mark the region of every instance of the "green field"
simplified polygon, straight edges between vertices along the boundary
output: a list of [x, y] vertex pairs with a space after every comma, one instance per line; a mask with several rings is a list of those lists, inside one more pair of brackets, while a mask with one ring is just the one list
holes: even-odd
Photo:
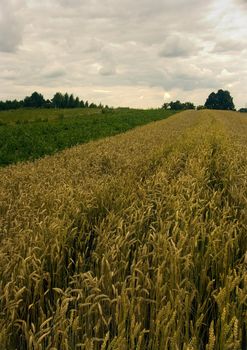
[[76, 146], [33, 162], [22, 163], [0, 169], [0, 348], [6, 350], [238, 350], [247, 350], [247, 120], [241, 113], [203, 110], [179, 113], [170, 118], [130, 130], [126, 133]]
[[108, 110], [95, 109], [22, 109], [20, 110], [4, 111], [0, 112], [0, 166], [4, 166], [21, 161], [32, 160], [43, 156], [52, 154], [56, 152], [75, 145], [124, 132], [139, 125], [142, 125], [150, 122], [167, 118], [175, 112], [160, 110], [107, 109]]

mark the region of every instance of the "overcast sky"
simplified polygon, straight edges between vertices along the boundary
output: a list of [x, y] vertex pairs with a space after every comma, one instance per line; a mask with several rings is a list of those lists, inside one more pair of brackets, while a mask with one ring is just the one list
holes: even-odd
[[246, 107], [247, 100], [247, 0], [23, 0], [0, 0], [0, 100], [22, 98], [36, 90], [49, 99], [57, 91], [73, 93], [83, 99], [113, 106], [150, 107], [158, 107], [171, 100], [191, 101], [203, 105], [208, 94], [221, 88], [229, 90], [237, 107]]

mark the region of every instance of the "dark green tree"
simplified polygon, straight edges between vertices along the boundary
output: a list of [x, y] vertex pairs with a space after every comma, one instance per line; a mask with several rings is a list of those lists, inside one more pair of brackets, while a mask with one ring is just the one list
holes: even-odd
[[68, 103], [68, 107], [71, 108], [75, 108], [75, 100], [73, 95], [72, 93], [69, 97]]
[[195, 109], [195, 105], [191, 102], [186, 102], [184, 103], [183, 104], [183, 109], [187, 109], [185, 110], [190, 109]]
[[69, 108], [69, 96], [67, 92], [66, 92], [64, 96], [63, 104], [63, 108]]
[[30, 107], [39, 108], [44, 106], [46, 102], [42, 94], [41, 94], [37, 92], [33, 92], [31, 96], [29, 97], [25, 97], [24, 102], [24, 107]]
[[47, 99], [44, 106], [46, 108], [53, 108], [54, 107], [52, 101], [49, 99]]
[[76, 97], [74, 105], [75, 105], [75, 108], [79, 108], [80, 106], [80, 102], [79, 97]]
[[195, 109], [195, 107], [193, 103], [192, 102], [188, 102], [182, 103], [178, 100], [176, 101], [172, 101], [169, 103], [164, 103], [162, 107], [162, 108], [167, 109], [176, 110], [180, 110]]
[[243, 113], [247, 113], [247, 108], [241, 108], [240, 107], [239, 112]]
[[62, 108], [64, 103], [64, 96], [61, 94], [63, 93], [57, 92], [52, 99], [52, 103], [55, 108]]
[[198, 105], [197, 108], [197, 110], [201, 110], [205, 109], [205, 106], [201, 105]]
[[170, 108], [173, 110], [183, 110], [183, 104], [178, 100], [174, 102], [172, 100], [170, 103]]
[[208, 97], [205, 103], [205, 107], [209, 109], [229, 110], [234, 110], [235, 108], [233, 101], [233, 99], [230, 94], [229, 91], [225, 91], [221, 89], [216, 93], [212, 92]]
[[168, 103], [164, 103], [162, 107], [162, 108], [166, 110], [170, 108], [170, 104]]
[[80, 106], [78, 107], [85, 108], [85, 105], [83, 100], [80, 101]]
[[42, 108], [89, 108], [87, 107], [94, 108], [103, 108], [103, 105], [101, 103], [98, 107], [96, 103], [90, 103], [90, 106], [88, 101], [84, 102], [84, 101], [79, 99], [79, 97], [74, 98], [73, 94], [69, 95], [68, 93], [63, 94], [60, 92], [56, 92], [52, 99], [45, 100], [42, 94], [35, 92], [30, 96], [26, 96], [24, 100], [12, 100], [0, 101], [0, 110], [18, 109], [23, 107]]

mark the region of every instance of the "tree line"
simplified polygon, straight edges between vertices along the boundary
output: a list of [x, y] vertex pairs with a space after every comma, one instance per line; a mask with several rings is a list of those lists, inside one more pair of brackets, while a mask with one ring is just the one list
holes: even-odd
[[[45, 99], [43, 95], [37, 92], [33, 92], [31, 95], [26, 97], [22, 100], [12, 100], [0, 101], [0, 110], [6, 110], [22, 108], [105, 108], [101, 103], [98, 105], [94, 103], [85, 102], [72, 94], [58, 92], [54, 95], [52, 99]], [[235, 110], [233, 99], [228, 91], [220, 89], [217, 93], [213, 92], [207, 97], [205, 104], [197, 107], [191, 102], [187, 102], [183, 103], [178, 100], [163, 104], [162, 108], [166, 109], [177, 110], [202, 109], [206, 109]], [[240, 108], [238, 112], [247, 112], [247, 108]], [[106, 109], [108, 106], [105, 106]]]
[[195, 106], [192, 102], [188, 102], [182, 103], [178, 100], [176, 101], [172, 101], [168, 103], [164, 103], [163, 108], [166, 109], [180, 110], [195, 109], [209, 109], [230, 110], [235, 110], [235, 105], [234, 107], [233, 99], [230, 94], [229, 91], [225, 91], [220, 89], [217, 93], [212, 92], [208, 97], [206, 100], [204, 105], [199, 106], [195, 107]]
[[[214, 92], [210, 93], [210, 94], [206, 100], [204, 105], [202, 105], [195, 107], [195, 106], [192, 102], [188, 102], [182, 103], [178, 100], [163, 104], [162, 108], [167, 109], [177, 110], [198, 109], [196, 110], [205, 109], [227, 110], [236, 110], [234, 105], [232, 96], [231, 96], [229, 91], [225, 91], [221, 89], [216, 93]], [[247, 112], [247, 108], [241, 108], [240, 107], [239, 112]]]
[[94, 103], [90, 103], [87, 101], [80, 100], [79, 97], [74, 97], [74, 95], [66, 93], [64, 95], [60, 92], [55, 93], [52, 99], [45, 99], [43, 95], [37, 92], [33, 92], [30, 96], [26, 96], [23, 100], [17, 101], [19, 100], [12, 100], [0, 101], [0, 110], [5, 110], [23, 108], [103, 108], [103, 105], [101, 104], [98, 105]]
[[162, 108], [166, 109], [177, 110], [182, 110], [195, 109], [195, 105], [191, 102], [188, 102], [182, 103], [178, 100], [176, 101], [172, 101], [168, 103], [164, 103], [162, 107]]

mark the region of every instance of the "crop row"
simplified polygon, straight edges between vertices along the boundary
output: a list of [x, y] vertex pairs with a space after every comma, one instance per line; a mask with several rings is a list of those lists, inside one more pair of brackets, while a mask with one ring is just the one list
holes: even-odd
[[44, 156], [53, 154], [66, 148], [79, 144], [121, 133], [133, 128], [139, 125], [143, 125], [156, 120], [164, 119], [172, 115], [175, 112], [160, 110], [145, 110], [117, 109], [113, 110], [109, 109], [84, 109], [61, 110], [37, 109], [20, 109], [20, 110], [0, 112], [0, 166], [4, 166], [22, 161], [33, 160]]
[[1, 169], [0, 184], [1, 243], [0, 260], [0, 343], [4, 349], [37, 349], [154, 350], [245, 349], [247, 326], [247, 254], [246, 229], [247, 183], [246, 121], [234, 113], [201, 111], [180, 113], [169, 119], [133, 130], [125, 134], [75, 147], [39, 161]]

